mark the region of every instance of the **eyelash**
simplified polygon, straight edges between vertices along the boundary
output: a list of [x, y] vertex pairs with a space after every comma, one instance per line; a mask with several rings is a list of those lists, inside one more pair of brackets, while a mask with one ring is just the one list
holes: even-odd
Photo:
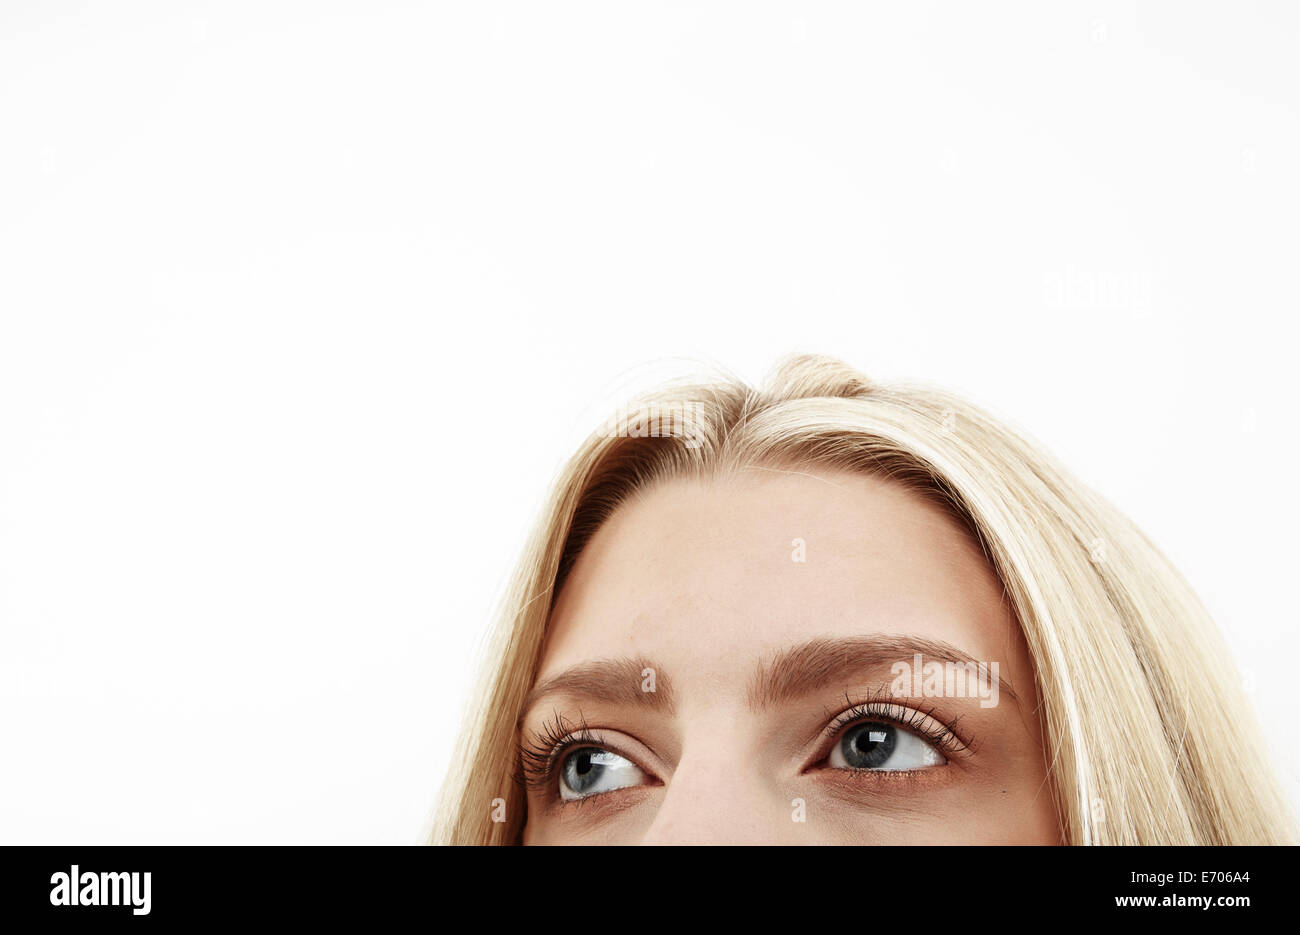
[[859, 722], [882, 721], [894, 724], [915, 734], [929, 743], [945, 757], [973, 752], [975, 745], [974, 739], [963, 738], [955, 729], [960, 716], [947, 725], [937, 716], [934, 708], [915, 708], [904, 706], [890, 699], [894, 697], [881, 689], [870, 694], [862, 701], [855, 704], [846, 693], [845, 702], [849, 707], [833, 718], [823, 733], [825, 750], [822, 759], [830, 753], [829, 744], [845, 730]]
[[[910, 731], [932, 745], [946, 758], [952, 755], [973, 752], [975, 740], [963, 738], [955, 729], [960, 716], [947, 725], [937, 717], [933, 708], [913, 708], [897, 704], [888, 693], [881, 690], [870, 694], [862, 701], [855, 703], [846, 693], [845, 702], [848, 707], [832, 719], [822, 733], [824, 749], [818, 763], [830, 754], [829, 746], [843, 731], [859, 722], [880, 721], [891, 723]], [[518, 745], [521, 781], [529, 790], [548, 791], [557, 781], [556, 767], [569, 750], [586, 746], [609, 749], [590, 729], [584, 719], [575, 726], [557, 713], [540, 729], [523, 738]], [[563, 803], [577, 806], [589, 798], [579, 798]], [[866, 774], [876, 771], [862, 770]]]
[[[547, 790], [556, 779], [556, 766], [568, 750], [583, 746], [602, 747], [601, 741], [592, 734], [585, 720], [580, 721], [576, 728], [557, 713], [550, 721], [545, 722], [541, 730], [533, 733], [518, 744], [521, 779], [526, 788], [536, 790]], [[584, 799], [571, 800], [579, 803]]]

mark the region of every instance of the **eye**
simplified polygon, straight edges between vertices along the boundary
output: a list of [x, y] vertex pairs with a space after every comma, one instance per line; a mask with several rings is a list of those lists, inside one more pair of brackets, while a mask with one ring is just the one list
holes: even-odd
[[859, 770], [902, 771], [923, 769], [942, 765], [947, 762], [941, 753], [929, 742], [907, 730], [886, 721], [863, 721], [851, 725], [844, 731], [831, 750], [827, 763], [832, 768]]
[[594, 747], [581, 747], [565, 755], [560, 765], [558, 786], [561, 800], [569, 801], [643, 784], [646, 777], [643, 771], [625, 758], [608, 750]]

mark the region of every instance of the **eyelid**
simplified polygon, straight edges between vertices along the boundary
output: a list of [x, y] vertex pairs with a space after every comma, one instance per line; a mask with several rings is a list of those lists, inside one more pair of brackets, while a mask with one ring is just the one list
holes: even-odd
[[[651, 781], [648, 785], [663, 784], [663, 766], [650, 748], [618, 729], [587, 725], [585, 720], [571, 721], [558, 715], [540, 731], [533, 731], [530, 740], [520, 741], [519, 749], [526, 788], [550, 793], [558, 780], [558, 765], [566, 754], [582, 747], [598, 748], [616, 754], [631, 763]], [[609, 792], [564, 803], [568, 804], [615, 793]], [[559, 802], [558, 789], [554, 798]]]
[[933, 708], [915, 707], [905, 704], [893, 696], [877, 692], [867, 695], [864, 701], [855, 702], [846, 694], [844, 708], [831, 718], [819, 736], [813, 757], [804, 769], [815, 767], [828, 757], [838, 737], [847, 729], [857, 723], [874, 719], [890, 723], [917, 736], [933, 746], [945, 758], [965, 756], [973, 752], [973, 741], [957, 733], [955, 720], [950, 724], [939, 718]]

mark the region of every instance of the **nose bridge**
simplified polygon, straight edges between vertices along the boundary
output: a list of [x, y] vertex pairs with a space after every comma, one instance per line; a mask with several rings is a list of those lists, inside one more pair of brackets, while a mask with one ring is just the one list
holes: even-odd
[[741, 717], [715, 711], [708, 728], [685, 738], [681, 756], [668, 783], [668, 788], [642, 844], [745, 844], [778, 843], [790, 840], [790, 827], [797, 828], [765, 756], [754, 740], [740, 728]]

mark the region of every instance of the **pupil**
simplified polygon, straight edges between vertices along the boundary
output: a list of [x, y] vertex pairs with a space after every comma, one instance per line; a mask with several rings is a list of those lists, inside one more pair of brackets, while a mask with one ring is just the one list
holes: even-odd
[[845, 760], [850, 767], [860, 769], [878, 769], [891, 758], [897, 741], [897, 735], [893, 725], [873, 722], [859, 725], [845, 736], [842, 745]]
[[579, 793], [588, 791], [600, 783], [606, 768], [602, 761], [603, 751], [597, 748], [586, 748], [574, 751], [565, 758], [562, 768], [563, 783], [571, 790]]

